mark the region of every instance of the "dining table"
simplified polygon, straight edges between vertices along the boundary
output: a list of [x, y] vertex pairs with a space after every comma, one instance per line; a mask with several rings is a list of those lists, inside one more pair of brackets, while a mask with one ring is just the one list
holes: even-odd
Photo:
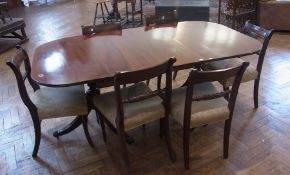
[[[41, 85], [51, 87], [62, 87], [82, 84], [97, 85], [104, 87], [113, 85], [113, 78], [116, 72], [125, 71], [134, 71], [148, 68], [164, 62], [174, 56], [177, 60], [173, 66], [174, 71], [191, 68], [202, 63], [245, 56], [259, 53], [263, 45], [257, 40], [223, 25], [211, 22], [199, 21], [185, 21], [173, 26], [151, 27], [150, 29], [143, 27], [124, 29], [119, 33], [113, 34], [96, 35], [92, 37], [74, 36], [60, 39], [43, 44], [36, 49], [33, 58], [31, 75], [34, 81]], [[54, 133], [55, 137], [69, 132], [77, 127], [81, 122], [76, 119], [62, 130]]]

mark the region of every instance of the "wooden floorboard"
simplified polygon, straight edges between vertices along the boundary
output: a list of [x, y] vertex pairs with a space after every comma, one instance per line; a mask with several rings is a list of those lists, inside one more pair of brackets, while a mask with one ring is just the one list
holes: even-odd
[[[129, 133], [135, 140], [134, 144], [128, 146], [134, 174], [156, 175], [161, 174], [171, 175], [180, 174], [215, 174], [219, 175], [246, 174], [260, 175], [269, 174], [290, 174], [290, 117], [290, 34], [284, 33], [275, 33], [270, 43], [266, 56], [260, 86], [260, 105], [258, 109], [254, 109], [252, 100], [253, 82], [246, 83], [241, 86], [237, 102], [231, 130], [229, 157], [226, 161], [222, 157], [223, 123], [198, 128], [190, 134], [190, 171], [185, 171], [183, 167], [182, 138], [181, 127], [171, 120], [171, 131], [173, 146], [177, 154], [177, 160], [174, 164], [170, 161], [165, 147], [164, 140], [159, 138], [159, 123], [151, 123], [144, 128], [138, 128]], [[12, 71], [5, 65], [5, 61], [10, 58], [14, 51], [13, 49], [0, 55], [0, 174], [27, 174], [32, 175], [57, 174], [74, 175], [78, 174], [105, 175], [111, 175], [120, 174], [121, 170], [118, 149], [117, 138], [108, 130], [108, 143], [103, 142], [100, 127], [97, 123], [94, 112], [89, 115], [89, 128], [96, 148], [92, 149], [87, 142], [81, 126], [69, 134], [56, 139], [51, 134], [65, 125], [72, 120], [72, 117], [42, 121], [42, 137], [38, 158], [33, 159], [31, 155], [34, 143], [34, 131], [31, 119], [28, 111], [21, 101]], [[94, 9], [94, 1], [85, 0], [67, 1], [55, 0], [47, 4], [39, 3], [29, 8], [19, 8], [12, 11], [12, 16], [24, 17], [27, 25], [26, 30], [30, 40], [22, 46], [28, 50], [29, 55], [32, 61], [34, 51], [38, 46], [49, 41], [65, 37], [81, 34], [80, 26], [92, 24]], [[178, 87], [185, 79], [188, 71], [180, 71], [173, 86]], [[145, 7], [146, 12], [151, 13], [153, 8], [148, 3]], [[254, 63], [256, 56], [252, 56], [247, 59]], [[150, 85], [154, 86], [153, 80]]]

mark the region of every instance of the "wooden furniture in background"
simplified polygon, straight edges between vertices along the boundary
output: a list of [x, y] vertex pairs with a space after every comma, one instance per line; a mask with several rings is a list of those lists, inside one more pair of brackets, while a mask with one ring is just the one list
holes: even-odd
[[112, 35], [116, 34], [117, 35], [121, 35], [122, 33], [122, 26], [119, 24], [99, 24], [101, 25], [85, 26], [81, 26], [82, 31], [82, 35], [89, 37], [95, 36], [98, 35], [104, 35], [109, 34], [107, 35]]
[[272, 29], [277, 30], [286, 31], [290, 32], [290, 19], [289, 21], [290, 13], [290, 1], [288, 0], [271, 0], [267, 1], [259, 1], [258, 8], [258, 19], [257, 21], [260, 26], [266, 29]]
[[[173, 64], [177, 59], [172, 58], [162, 64], [145, 69], [131, 72], [119, 72], [114, 75], [114, 91], [94, 96], [93, 102], [95, 107], [96, 113], [100, 116], [102, 129], [103, 133], [105, 133], [104, 120], [109, 125], [118, 136], [120, 141], [120, 146], [122, 150], [122, 155], [125, 162], [125, 166], [128, 174], [131, 174], [131, 164], [128, 155], [126, 143], [126, 132], [140, 126], [156, 121], [160, 120], [160, 132], [163, 137], [164, 135], [169, 154], [172, 161], [176, 160], [175, 154], [172, 148], [169, 131], [169, 123], [170, 103], [172, 87], [172, 70]], [[166, 85], [164, 88], [153, 91], [144, 83], [142, 81], [162, 75], [162, 74], [166, 74]], [[135, 84], [127, 87], [121, 88], [121, 85], [131, 84]]]
[[252, 20], [250, 21], [256, 22], [257, 8], [257, 0], [219, 0], [218, 15], [218, 23], [224, 24], [225, 25], [237, 30], [241, 29], [244, 24], [247, 20]]
[[[137, 0], [125, 0], [126, 4], [126, 17], [127, 23], [132, 23], [134, 27], [136, 24], [139, 25], [143, 24], [143, 0], [138, 0], [139, 2], [139, 8], [136, 8], [136, 6]], [[139, 15], [138, 14], [140, 15], [140, 19], [139, 23], [140, 24], [136, 23], [135, 15]], [[131, 4], [131, 11], [129, 10], [128, 5], [129, 4]], [[129, 15], [131, 15], [131, 22], [129, 19]]]
[[21, 0], [7, 0], [9, 1], [5, 0], [0, 0], [0, 3], [3, 2], [7, 1], [8, 6], [10, 9], [23, 6], [23, 4]]
[[[96, 20], [97, 18], [101, 18], [103, 19], [103, 23], [105, 24], [109, 16], [109, 13], [108, 8], [106, 4], [108, 2], [110, 2], [110, 0], [96, 0], [96, 6], [94, 18], [93, 24], [95, 25], [96, 24]], [[101, 10], [102, 15], [100, 16], [98, 16], [98, 9], [99, 5]], [[105, 15], [104, 11], [104, 7], [107, 13], [106, 17]]]
[[158, 0], [155, 4], [155, 11], [157, 14], [161, 13], [165, 13], [167, 12], [176, 10], [179, 17], [180, 21], [209, 21], [209, 10], [210, 12], [209, 0]]
[[[32, 155], [33, 157], [37, 156], [41, 138], [41, 121], [45, 119], [64, 117], [76, 115], [78, 119], [82, 122], [85, 134], [87, 139], [89, 143], [92, 147], [94, 146], [89, 134], [87, 123], [87, 118], [89, 109], [88, 108], [86, 100], [85, 90], [83, 85], [80, 85], [62, 88], [56, 88], [40, 87], [31, 77], [31, 71], [30, 62], [27, 54], [25, 50], [17, 46], [17, 51], [14, 55], [11, 60], [6, 63], [11, 68], [15, 75], [17, 82], [19, 92], [22, 100], [30, 112], [34, 127], [35, 131], [35, 143]], [[34, 91], [34, 94], [30, 97], [26, 89], [25, 82], [26, 78]], [[23, 74], [21, 73], [20, 68], [24, 61], [25, 73]]]
[[179, 22], [176, 27], [170, 27], [158, 28], [150, 30], [144, 30], [144, 27], [134, 28], [122, 30], [122, 35], [113, 35], [97, 36], [87, 39], [82, 36], [77, 36], [65, 38], [49, 42], [38, 47], [35, 51], [32, 66], [32, 78], [38, 83], [45, 86], [67, 86], [94, 82], [98, 83], [103, 82], [109, 82], [113, 86], [113, 77], [116, 71], [134, 71], [150, 67], [163, 62], [168, 58], [174, 56], [178, 59], [174, 65], [174, 70], [190, 68], [194, 65], [206, 62], [236, 57], [258, 53], [261, 47], [260, 42], [241, 33], [219, 24], [208, 22], [194, 21], [188, 22]]
[[[27, 41], [29, 39], [28, 38], [25, 31], [25, 25], [26, 27], [24, 20], [21, 18], [12, 18], [9, 14], [7, 3], [8, 2], [3, 1], [1, 2], [0, 3], [0, 53], [1, 53], [13, 47], [15, 47], [15, 45], [20, 44]], [[20, 29], [21, 34], [17, 33]]]
[[[254, 94], [253, 92], [254, 104], [255, 108], [259, 107], [258, 106], [258, 97], [260, 77], [262, 72], [262, 68], [267, 48], [270, 40], [273, 34], [273, 30], [267, 30], [253, 24], [252, 24], [248, 21], [247, 21], [244, 26], [242, 32], [247, 35], [251, 37], [262, 41], [264, 43], [263, 44], [260, 50], [257, 54], [259, 55], [258, 58], [257, 65], [255, 66], [250, 65], [247, 69], [246, 72], [243, 77], [242, 82], [246, 82], [248, 81], [255, 80], [254, 87]], [[202, 67], [205, 70], [214, 70], [223, 69], [236, 66], [242, 63], [244, 60], [240, 58], [234, 58], [234, 59], [218, 61], [204, 64]], [[223, 81], [221, 82], [226, 90], [232, 84], [232, 80], [227, 80], [229, 81]]]
[[[205, 125], [222, 121], [225, 121], [224, 134], [224, 138], [223, 157], [226, 158], [228, 157], [229, 140], [231, 124], [234, 109], [238, 91], [243, 74], [249, 64], [248, 61], [239, 66], [232, 68], [213, 71], [199, 71], [195, 70], [191, 71], [185, 85], [184, 86], [173, 90], [172, 94], [171, 113], [172, 117], [183, 127], [183, 141], [184, 163], [186, 169], [189, 169], [189, 139], [190, 129], [193, 128]], [[222, 91], [217, 90], [211, 82], [225, 80], [230, 78], [234, 78], [232, 88]], [[223, 98], [227, 96], [231, 97], [227, 100]]]
[[179, 21], [177, 12], [175, 9], [174, 11], [165, 13], [151, 15], [149, 16], [145, 16], [145, 26], [147, 27], [151, 26], [155, 28], [161, 26], [161, 28], [163, 24], [172, 24], [177, 25], [178, 21]]

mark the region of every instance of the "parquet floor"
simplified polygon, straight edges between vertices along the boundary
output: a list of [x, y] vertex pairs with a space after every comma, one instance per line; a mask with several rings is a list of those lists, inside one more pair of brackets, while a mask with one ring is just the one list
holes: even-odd
[[[148, 175], [163, 174], [214, 174], [218, 175], [223, 174], [227, 175], [236, 174], [256, 174], [260, 175], [271, 174], [275, 175], [282, 174], [290, 174], [290, 117], [290, 34], [276, 33], [272, 39], [265, 60], [260, 88], [260, 107], [254, 110], [252, 98], [253, 82], [246, 83], [241, 86], [234, 115], [230, 139], [230, 148], [229, 157], [226, 161], [222, 157], [222, 143], [223, 127], [222, 123], [199, 128], [192, 132], [190, 144], [190, 171], [184, 171], [183, 162], [181, 128], [175, 123], [171, 121], [171, 133], [174, 148], [177, 154], [177, 161], [173, 164], [169, 159], [165, 147], [164, 140], [159, 138], [159, 123], [148, 124], [145, 129], [138, 128], [129, 133], [135, 140], [134, 144], [128, 146], [134, 174], [144, 174]], [[89, 117], [89, 127], [96, 149], [89, 147], [81, 127], [69, 134], [57, 139], [52, 136], [53, 131], [62, 127], [70, 121], [73, 117], [43, 121], [42, 126], [42, 139], [39, 152], [39, 157], [34, 160], [31, 156], [34, 139], [34, 131], [29, 113], [19, 97], [15, 80], [12, 73], [4, 63], [12, 55], [13, 50], [0, 55], [0, 174], [40, 175], [49, 174], [61, 174], [72, 175], [79, 174], [102, 175], [110, 175], [121, 174], [118, 158], [118, 150], [116, 137], [109, 131], [108, 143], [104, 143], [101, 136], [101, 130], [92, 112]], [[91, 23], [94, 10], [93, 1], [86, 0], [62, 1], [58, 1], [35, 7], [17, 9], [12, 12], [13, 16], [24, 16], [27, 26], [26, 28], [30, 41], [23, 45], [28, 51], [31, 58], [36, 47], [46, 42], [63, 37], [80, 34], [80, 25]], [[174, 82], [174, 87], [178, 86], [186, 76], [186, 72], [179, 72], [178, 80]], [[250, 62], [255, 62], [254, 57], [249, 58]]]

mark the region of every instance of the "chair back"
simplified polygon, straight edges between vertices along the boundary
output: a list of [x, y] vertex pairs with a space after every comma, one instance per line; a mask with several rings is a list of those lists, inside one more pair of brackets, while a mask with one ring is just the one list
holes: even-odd
[[[173, 63], [177, 60], [174, 58], [170, 58], [169, 60], [164, 63], [161, 64], [153, 67], [141, 70], [130, 72], [119, 72], [115, 74], [114, 79], [114, 88], [116, 96], [117, 106], [117, 116], [116, 120], [117, 126], [120, 129], [124, 129], [124, 112], [123, 105], [127, 103], [132, 103], [137, 102], [151, 98], [155, 96], [160, 96], [163, 100], [163, 104], [165, 107], [165, 115], [169, 115], [170, 105], [170, 101], [172, 89], [172, 75]], [[161, 76], [163, 74], [167, 75], [166, 76], [166, 87], [162, 88], [152, 91], [148, 93], [142, 94], [138, 96], [132, 97], [125, 97], [125, 95], [122, 95], [121, 90], [121, 85], [124, 85], [123, 88], [126, 88], [126, 84], [136, 83], [147, 80], [152, 78]]]
[[119, 24], [101, 24], [99, 25], [85, 26], [81, 26], [82, 30], [82, 35], [87, 36], [91, 36], [104, 34], [104, 35], [108, 34], [113, 35], [121, 35], [122, 33], [122, 26]]
[[262, 47], [258, 54], [259, 54], [259, 57], [256, 69], [259, 73], [259, 77], [261, 72], [264, 59], [269, 42], [273, 34], [273, 29], [267, 30], [261, 27], [255, 25], [251, 23], [249, 22], [251, 21], [247, 21], [243, 27], [242, 32], [247, 35], [255, 39], [257, 39], [263, 42], [263, 46]]
[[[232, 115], [234, 108], [241, 80], [245, 71], [249, 64], [249, 62], [244, 62], [243, 64], [237, 67], [230, 68], [226, 69], [211, 71], [204, 71], [192, 70], [190, 73], [186, 83], [187, 88], [185, 106], [185, 116], [190, 117], [192, 101], [196, 101], [209, 100], [217, 98], [226, 97], [224, 98], [229, 97], [228, 101], [228, 105], [230, 112], [230, 117], [232, 117]], [[208, 94], [202, 95], [194, 94], [194, 86], [197, 84], [209, 82], [221, 81], [226, 80], [234, 77], [234, 81], [232, 87], [229, 89], [225, 89], [221, 91], [214, 94]]]
[[177, 25], [178, 21], [179, 21], [177, 12], [175, 9], [174, 11], [162, 14], [157, 14], [145, 17], [145, 19], [146, 27], [153, 26], [157, 27], [161, 25], [171, 24], [172, 25]]
[[[7, 65], [11, 68], [15, 75], [17, 82], [19, 92], [22, 100], [25, 105], [27, 106], [30, 111], [36, 111], [36, 107], [31, 100], [28, 94], [25, 84], [25, 80], [27, 79], [34, 91], [38, 90], [40, 88], [38, 84], [31, 78], [31, 67], [29, 58], [27, 53], [24, 49], [19, 46], [16, 46], [17, 50], [15, 54], [13, 55], [11, 60], [6, 62]], [[24, 61], [24, 73], [21, 72], [21, 66]]]

